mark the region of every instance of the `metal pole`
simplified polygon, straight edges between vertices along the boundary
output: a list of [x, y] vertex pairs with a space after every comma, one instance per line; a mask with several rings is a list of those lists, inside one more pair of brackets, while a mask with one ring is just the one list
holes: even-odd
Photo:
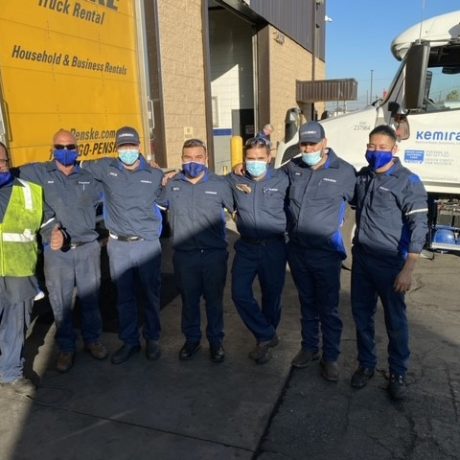
[[374, 102], [373, 101], [373, 74], [374, 70], [372, 68], [370, 71], [371, 75], [370, 86], [370, 103]]

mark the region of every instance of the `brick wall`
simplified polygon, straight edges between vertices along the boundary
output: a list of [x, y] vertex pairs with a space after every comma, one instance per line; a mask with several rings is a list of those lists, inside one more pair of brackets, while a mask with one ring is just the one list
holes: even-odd
[[[270, 89], [270, 106], [271, 122], [274, 127], [274, 132], [272, 135], [272, 141], [274, 145], [284, 137], [284, 123], [286, 112], [289, 108], [297, 106], [296, 95], [296, 80], [312, 80], [312, 54], [285, 35], [283, 43], [278, 43], [275, 39], [278, 33], [276, 29], [269, 25], [268, 37], [269, 55]], [[316, 58], [315, 79], [320, 80], [325, 79], [325, 63], [319, 59]], [[318, 111], [320, 116], [325, 105], [321, 103], [315, 105]]]
[[192, 132], [190, 137], [206, 140], [205, 100], [202, 34], [201, 0], [176, 0], [172, 1], [159, 1], [160, 54], [163, 91], [164, 113], [167, 166], [176, 167], [180, 165], [181, 148], [185, 139], [184, 130], [191, 128]]

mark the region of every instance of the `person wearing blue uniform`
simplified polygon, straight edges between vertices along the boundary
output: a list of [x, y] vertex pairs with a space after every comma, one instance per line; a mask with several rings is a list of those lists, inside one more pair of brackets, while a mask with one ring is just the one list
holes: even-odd
[[[228, 178], [232, 188], [235, 206], [235, 220], [240, 237], [235, 244], [235, 255], [232, 267], [232, 298], [243, 321], [256, 339], [256, 346], [248, 355], [258, 364], [263, 364], [271, 359], [270, 349], [278, 344], [277, 328], [281, 318], [281, 298], [285, 278], [287, 254], [285, 241], [286, 223], [286, 197], [289, 184], [288, 176], [282, 171], [269, 167], [270, 157], [270, 142], [257, 136], [246, 141], [244, 152], [244, 175], [231, 174]], [[252, 284], [256, 277], [258, 277], [261, 289], [261, 302], [260, 307], [254, 296]]]
[[[32, 396], [36, 386], [23, 375], [23, 350], [26, 331], [29, 325], [34, 299], [39, 291], [38, 284], [35, 275], [38, 252], [37, 235], [40, 229], [49, 233], [53, 250], [59, 250], [63, 242], [62, 234], [48, 225], [41, 225], [44, 213], [43, 190], [39, 185], [14, 177], [9, 167], [8, 148], [0, 141], [0, 387], [4, 390], [11, 390], [17, 394]], [[51, 223], [53, 219], [52, 214], [45, 212], [45, 219]]]
[[417, 259], [425, 244], [427, 232], [427, 194], [419, 177], [403, 166], [395, 155], [397, 151], [397, 137], [395, 131], [388, 126], [382, 125], [371, 131], [365, 157], [370, 165], [358, 173], [355, 198], [357, 227], [353, 242], [353, 253], [351, 295], [353, 317], [356, 326], [359, 367], [352, 376], [351, 385], [356, 388], [363, 388], [374, 373], [376, 362], [374, 319], [378, 296], [382, 302], [388, 339], [389, 384], [388, 389], [390, 396], [396, 400], [404, 399], [407, 391], [406, 380], [407, 365], [410, 353], [405, 294], [411, 287], [412, 275]]
[[173, 262], [176, 279], [182, 299], [182, 312], [181, 327], [186, 340], [179, 353], [179, 360], [188, 360], [199, 350], [201, 338], [200, 301], [204, 297], [207, 319], [206, 335], [210, 346], [210, 360], [216, 363], [224, 362], [225, 354], [223, 346], [224, 331], [223, 312], [223, 295], [226, 279], [228, 254], [227, 250], [225, 208], [233, 211], [233, 199], [230, 186], [227, 180], [209, 171], [207, 167], [207, 151], [203, 141], [196, 139], [190, 139], [185, 142], [182, 149], [182, 172], [175, 176], [165, 187], [160, 203], [168, 209], [172, 228], [174, 253]]
[[66, 372], [72, 368], [74, 362], [76, 347], [76, 337], [73, 321], [73, 294], [76, 287], [81, 309], [81, 331], [85, 348], [95, 359], [103, 360], [109, 355], [101, 341], [102, 321], [99, 304], [100, 284], [100, 247], [96, 230], [96, 208], [100, 193], [100, 186], [88, 172], [83, 170], [77, 165], [78, 149], [76, 140], [71, 132], [61, 129], [54, 135], [52, 151], [53, 160], [43, 163], [33, 163], [20, 168], [20, 177], [43, 186], [45, 203], [53, 212], [58, 226], [65, 237], [65, 243], [61, 251], [53, 251], [45, 237], [44, 244], [44, 268], [45, 280], [56, 325], [56, 339], [59, 350], [56, 367], [59, 372]]
[[302, 368], [319, 359], [320, 327], [322, 334], [322, 357], [320, 363], [321, 375], [328, 381], [337, 381], [339, 376], [337, 360], [339, 356], [342, 324], [338, 309], [339, 301], [341, 263], [346, 256], [341, 231], [347, 204], [353, 197], [356, 177], [354, 168], [336, 155], [332, 149], [327, 147], [327, 141], [323, 127], [318, 122], [310, 122], [300, 127], [300, 147], [301, 155], [294, 158], [284, 167], [290, 179], [288, 207], [288, 260], [292, 275], [298, 291], [301, 308], [301, 328], [302, 338], [301, 349], [291, 362], [294, 367]]
[[117, 130], [115, 142], [119, 158], [106, 158], [83, 162], [83, 168], [89, 171], [102, 185], [104, 196], [104, 217], [109, 236], [107, 247], [111, 276], [116, 285], [119, 322], [119, 336], [123, 344], [111, 357], [112, 364], [121, 364], [140, 351], [140, 343], [138, 309], [136, 294], [136, 281], [140, 284], [145, 294], [144, 322], [143, 333], [146, 345], [145, 350], [146, 357], [151, 361], [160, 358], [161, 350], [159, 341], [161, 328], [160, 321], [161, 246], [159, 239], [161, 232], [162, 217], [156, 201], [160, 194], [163, 175], [160, 169], [151, 167], [140, 153], [140, 139], [137, 131], [131, 127], [124, 127]]

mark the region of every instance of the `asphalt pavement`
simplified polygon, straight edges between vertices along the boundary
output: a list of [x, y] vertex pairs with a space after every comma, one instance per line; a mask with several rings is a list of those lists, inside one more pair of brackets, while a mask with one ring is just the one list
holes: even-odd
[[[405, 402], [395, 403], [389, 399], [386, 390], [386, 339], [380, 307], [377, 319], [378, 371], [365, 389], [355, 390], [350, 387], [350, 377], [356, 365], [355, 338], [349, 299], [350, 272], [343, 270], [341, 306], [344, 322], [339, 383], [328, 383], [320, 377], [318, 362], [305, 369], [291, 369], [290, 362], [298, 350], [300, 341], [298, 299], [289, 272], [283, 299], [283, 316], [279, 331], [280, 341], [271, 362], [258, 366], [246, 357], [255, 342], [242, 323], [231, 301], [228, 282], [225, 295], [226, 359], [221, 365], [210, 362], [207, 343], [203, 340], [201, 350], [188, 362], [179, 362], [177, 354], [184, 341], [180, 331], [180, 301], [173, 281], [169, 243], [165, 239], [162, 305], [162, 357], [153, 363], [141, 352], [122, 365], [112, 365], [109, 360], [98, 362], [85, 353], [80, 342], [74, 367], [67, 374], [60, 374], [54, 369], [56, 353], [52, 317], [44, 300], [38, 305], [26, 346], [26, 375], [39, 385], [34, 398], [16, 395], [0, 388], [0, 460], [81, 460], [257, 459], [264, 460], [321, 460], [460, 459], [460, 257], [453, 254], [436, 254], [433, 260], [421, 259], [415, 274], [415, 286], [408, 295], [412, 354], [409, 376], [409, 396]], [[104, 322], [104, 342], [112, 352], [120, 345], [116, 332], [115, 294], [105, 272], [102, 299]]]

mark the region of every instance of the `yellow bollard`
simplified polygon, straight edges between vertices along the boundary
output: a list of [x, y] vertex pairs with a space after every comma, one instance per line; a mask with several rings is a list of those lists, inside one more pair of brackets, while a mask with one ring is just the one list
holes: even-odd
[[231, 162], [232, 168], [236, 165], [242, 163], [243, 161], [243, 140], [241, 136], [236, 135], [231, 137]]

